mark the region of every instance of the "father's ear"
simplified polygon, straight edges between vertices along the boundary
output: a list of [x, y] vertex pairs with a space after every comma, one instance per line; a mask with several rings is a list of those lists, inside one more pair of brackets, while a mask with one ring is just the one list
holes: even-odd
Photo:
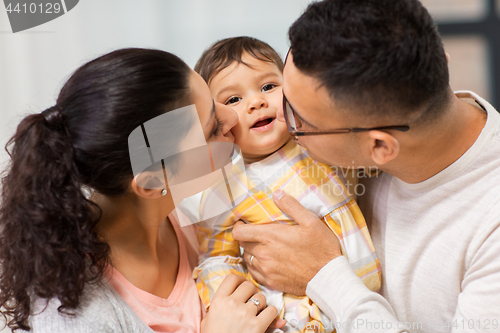
[[395, 137], [388, 133], [381, 131], [374, 130], [367, 133], [370, 139], [370, 147], [372, 160], [378, 165], [383, 165], [389, 162], [397, 157], [399, 153], [400, 149], [399, 141]]
[[154, 172], [145, 171], [139, 174], [133, 178], [130, 185], [133, 192], [139, 196], [144, 198], [151, 199], [158, 198], [162, 196], [162, 190], [166, 189], [163, 179], [161, 181], [158, 177]]

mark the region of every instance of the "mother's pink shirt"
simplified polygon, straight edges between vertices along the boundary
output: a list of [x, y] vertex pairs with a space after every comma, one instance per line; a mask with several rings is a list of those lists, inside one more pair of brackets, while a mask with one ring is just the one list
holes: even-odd
[[177, 220], [171, 214], [169, 217], [177, 236], [179, 247], [179, 268], [176, 283], [169, 297], [165, 299], [144, 291], [136, 287], [125, 278], [121, 273], [109, 266], [105, 275], [113, 287], [148, 326], [156, 332], [200, 333], [200, 324], [204, 314], [203, 308], [199, 299], [195, 282], [192, 277], [192, 272], [198, 261], [197, 225], [192, 225], [180, 228]]

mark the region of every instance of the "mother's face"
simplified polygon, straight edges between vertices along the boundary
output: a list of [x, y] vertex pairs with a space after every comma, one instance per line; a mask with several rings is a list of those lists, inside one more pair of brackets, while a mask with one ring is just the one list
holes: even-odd
[[200, 75], [193, 71], [191, 72], [190, 79], [191, 95], [195, 104], [205, 137], [207, 142], [234, 142], [234, 137], [230, 131], [230, 129], [236, 125], [238, 121], [238, 117], [235, 111], [231, 108], [223, 104], [215, 102], [207, 85]]
[[186, 133], [178, 148], [176, 172], [172, 173], [167, 172], [167, 181], [176, 205], [185, 198], [192, 196], [206, 189], [220, 181], [221, 171], [216, 171], [222, 168], [230, 168], [234, 145], [234, 138], [230, 130], [238, 121], [238, 116], [232, 108], [216, 102], [212, 98], [210, 91], [206, 83], [196, 72], [192, 71], [189, 78], [191, 102], [195, 105], [181, 112], [197, 112], [198, 118]]
[[[231, 162], [231, 157], [234, 147], [234, 138], [230, 130], [238, 121], [237, 114], [229, 107], [213, 101], [209, 88], [201, 77], [192, 70], [189, 76], [190, 99], [191, 104], [162, 114], [146, 122], [131, 133], [129, 137], [129, 147], [132, 167], [135, 177], [146, 170], [151, 174], [140, 177], [139, 186], [146, 189], [163, 189], [167, 181], [169, 186], [178, 185], [198, 179], [203, 176], [209, 174]], [[197, 189], [202, 190], [200, 182], [178, 190], [182, 192]]]

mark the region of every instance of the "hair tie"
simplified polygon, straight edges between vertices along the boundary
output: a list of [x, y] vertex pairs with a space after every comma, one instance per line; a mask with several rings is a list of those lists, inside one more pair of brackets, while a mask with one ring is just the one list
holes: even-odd
[[45, 118], [45, 121], [49, 124], [53, 124], [57, 121], [59, 122], [61, 119], [61, 111], [58, 105], [56, 103], [56, 105], [49, 108], [42, 112], [41, 111], [41, 115]]

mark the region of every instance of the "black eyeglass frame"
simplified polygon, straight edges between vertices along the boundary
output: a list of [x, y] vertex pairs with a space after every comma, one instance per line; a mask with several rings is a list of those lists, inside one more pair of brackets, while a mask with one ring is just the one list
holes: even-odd
[[375, 130], [395, 130], [405, 132], [411, 128], [407, 125], [396, 125], [386, 126], [367, 128], [341, 128], [329, 130], [321, 131], [300, 131], [296, 130], [290, 125], [290, 121], [288, 117], [287, 106], [288, 105], [290, 109], [291, 113], [294, 117], [294, 119], [298, 118], [292, 106], [288, 102], [285, 95], [283, 93], [283, 112], [285, 121], [287, 128], [291, 135], [295, 137], [304, 136], [322, 135], [333, 134], [339, 134], [365, 132]]

